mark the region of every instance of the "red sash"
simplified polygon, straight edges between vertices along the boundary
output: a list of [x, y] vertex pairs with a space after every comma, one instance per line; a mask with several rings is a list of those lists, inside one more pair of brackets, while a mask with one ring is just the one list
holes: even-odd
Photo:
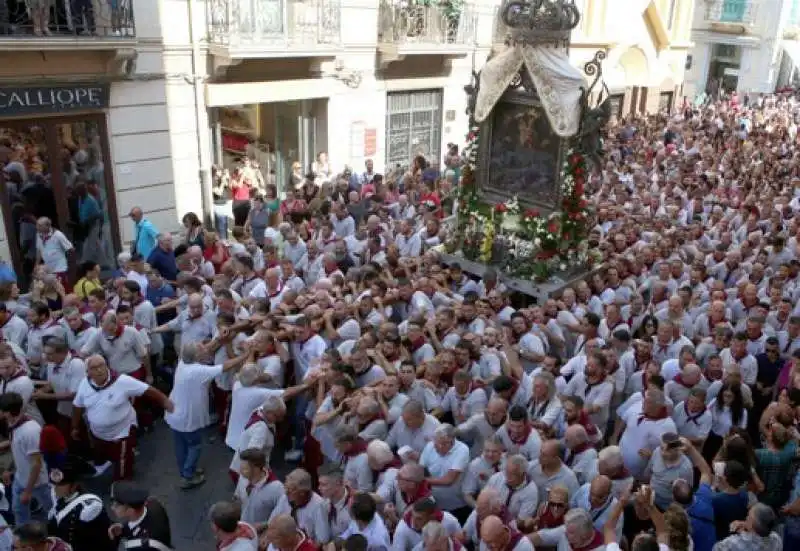
[[652, 416], [642, 413], [637, 421], [637, 425], [640, 425], [644, 420], [656, 421], [666, 419], [668, 416], [667, 409], [666, 407], [662, 407], [658, 415]]
[[533, 428], [529, 422], [526, 422], [525, 427], [522, 432], [522, 435], [515, 437], [511, 432], [507, 430], [508, 436], [512, 443], [517, 446], [523, 446], [527, 441], [533, 429]]
[[673, 381], [688, 389], [692, 389], [694, 386], [687, 383], [682, 379], [682, 374], [679, 373], [679, 374], [674, 377]]
[[430, 496], [432, 492], [430, 485], [426, 480], [423, 480], [418, 486], [416, 491], [413, 495], [409, 496], [406, 494], [401, 492], [401, 496], [409, 508], [415, 503], [420, 500], [426, 498]]
[[685, 413], [687, 417], [687, 422], [693, 422], [697, 425], [699, 425], [698, 421], [705, 413], [707, 410], [704, 406], [703, 410], [696, 414], [691, 414], [688, 408], [688, 404], [684, 402], [684, 407]]
[[112, 370], [109, 370], [109, 378], [107, 382], [101, 386], [95, 385], [91, 379], [87, 377], [90, 386], [96, 391], [104, 390], [112, 385], [120, 377], [117, 373]]
[[259, 422], [267, 422], [261, 416], [258, 409], [253, 412], [245, 425], [245, 430], [246, 430], [255, 424]]
[[506, 546], [506, 551], [513, 551], [515, 548], [525, 536], [522, 533], [515, 529], [510, 529], [510, 536], [508, 544]]
[[358, 437], [351, 445], [350, 449], [347, 452], [343, 453], [344, 457], [347, 459], [353, 458], [361, 454], [366, 452], [368, 444], [369, 443]]
[[[409, 507], [403, 516], [403, 519], [411, 530], [414, 530], [412, 522], [412, 515], [413, 511], [411, 507]], [[437, 509], [433, 514], [432, 519], [436, 521], [441, 523], [443, 519], [443, 512]]]
[[221, 550], [229, 546], [239, 538], [243, 538], [253, 540], [257, 538], [257, 534], [254, 528], [248, 524], [243, 522], [239, 522], [236, 531], [231, 534], [226, 536], [218, 541], [217, 546], [217, 550]]
[[604, 546], [604, 537], [599, 531], [595, 530], [593, 539], [587, 545], [580, 547], [572, 547], [573, 551], [591, 551], [600, 547]]
[[395, 456], [390, 462], [380, 469], [376, 470], [372, 470], [373, 476], [373, 485], [377, 484], [378, 478], [389, 469], [393, 468], [400, 469], [403, 465], [402, 461], [397, 457]]

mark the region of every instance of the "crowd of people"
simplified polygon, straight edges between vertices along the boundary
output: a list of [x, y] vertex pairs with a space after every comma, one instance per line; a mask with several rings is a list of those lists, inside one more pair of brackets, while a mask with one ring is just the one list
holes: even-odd
[[[13, 281], [0, 286], [0, 417], [5, 421], [13, 465], [2, 477], [10, 510], [3, 514], [0, 548], [35, 550], [172, 549], [168, 511], [136, 481], [136, 443], [163, 420], [173, 435], [173, 457], [180, 474], [177, 491], [191, 492], [210, 476], [200, 466], [206, 445], [227, 446], [230, 455], [231, 496], [213, 505], [209, 514], [218, 549], [227, 551], [388, 550], [591, 551], [789, 551], [800, 541], [800, 476], [796, 475], [800, 405], [800, 151], [796, 139], [800, 103], [792, 93], [685, 106], [676, 113], [612, 121], [605, 142], [605, 165], [594, 168], [586, 189], [593, 213], [588, 240], [605, 260], [583, 280], [540, 305], [510, 293], [491, 267], [480, 280], [444, 260], [436, 247], [448, 238], [442, 224], [461, 173], [455, 150], [438, 169], [419, 157], [408, 171], [382, 176], [368, 160], [364, 172], [346, 171], [327, 178], [298, 174], [280, 191], [247, 160], [231, 179], [217, 177], [214, 192], [221, 203], [232, 192], [232, 222], [218, 210], [217, 232], [207, 231], [196, 214], [185, 214], [183, 236], [160, 232], [138, 207], [131, 210], [135, 240], [111, 279], [102, 282], [98, 264], [84, 261], [78, 281], [69, 281], [67, 266], [75, 248], [45, 217], [36, 222], [36, 266], [30, 292], [24, 296]], [[109, 503], [86, 490], [86, 480], [114, 477]], [[291, 472], [279, 477], [273, 467], [289, 463]], [[220, 443], [208, 444], [208, 432], [219, 429]]]

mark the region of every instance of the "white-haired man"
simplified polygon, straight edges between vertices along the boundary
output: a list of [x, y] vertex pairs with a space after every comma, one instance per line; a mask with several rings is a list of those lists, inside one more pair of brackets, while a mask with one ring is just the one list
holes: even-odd
[[241, 473], [240, 466], [240, 454], [246, 449], [259, 449], [264, 453], [269, 465], [272, 451], [275, 445], [276, 438], [275, 434], [276, 424], [284, 418], [286, 413], [286, 406], [283, 398], [277, 395], [269, 395], [260, 407], [253, 412], [248, 420], [240, 437], [238, 448], [234, 452], [234, 456], [230, 465], [231, 476], [235, 478]]
[[420, 457], [420, 464], [427, 469], [430, 474], [428, 481], [432, 487], [433, 495], [440, 507], [453, 513], [463, 523], [469, 515], [469, 510], [462, 494], [462, 483], [463, 475], [469, 465], [470, 459], [470, 452], [466, 444], [457, 440], [455, 428], [449, 424], [441, 424], [434, 431], [433, 440], [426, 445]]
[[302, 469], [296, 469], [286, 476], [284, 484], [285, 493], [278, 502], [269, 519], [269, 523], [283, 515], [292, 515], [296, 520], [299, 528], [318, 545], [324, 545], [331, 540], [328, 504], [320, 495], [313, 491], [313, 486], [310, 474]]
[[504, 502], [509, 513], [514, 519], [521, 519], [535, 516], [538, 504], [539, 495], [536, 483], [528, 477], [527, 472], [529, 465], [528, 460], [520, 453], [507, 458], [503, 471], [494, 474], [487, 483], [487, 487], [495, 488]]
[[205, 482], [205, 476], [197, 471], [197, 465], [201, 452], [203, 439], [202, 430], [210, 424], [208, 385], [214, 378], [225, 372], [234, 370], [241, 366], [247, 358], [246, 354], [233, 358], [220, 365], [206, 365], [201, 362], [204, 349], [199, 343], [189, 341], [182, 346], [181, 360], [176, 368], [173, 388], [169, 398], [175, 406], [173, 411], [165, 414], [165, 421], [172, 430], [174, 438], [176, 458], [181, 478], [181, 489], [189, 489]]
[[372, 492], [375, 492], [380, 485], [385, 483], [390, 484], [396, 477], [399, 470], [402, 466], [402, 462], [396, 457], [387, 443], [381, 440], [373, 440], [368, 444], [366, 452], [369, 469], [371, 471], [372, 485]]
[[99, 355], [93, 355], [86, 360], [87, 376], [79, 386], [73, 403], [72, 420], [72, 438], [79, 441], [81, 437], [80, 426], [85, 413], [89, 432], [93, 438], [94, 448], [102, 458], [112, 463], [116, 480], [129, 479], [133, 474], [136, 415], [130, 400], [142, 396], [156, 402], [167, 412], [173, 411], [174, 405], [162, 392], [130, 376], [113, 372], [108, 366], [105, 359]]
[[37, 264], [44, 264], [48, 271], [58, 276], [62, 283], [66, 284], [69, 266], [68, 258], [74, 251], [74, 246], [69, 240], [60, 230], [53, 228], [51, 220], [46, 217], [42, 217], [37, 220], [36, 225], [37, 232], [36, 239], [36, 256]]
[[564, 517], [564, 524], [556, 528], [539, 530], [529, 537], [536, 547], [553, 546], [563, 549], [579, 549], [583, 551], [599, 550], [604, 548], [604, 541], [603, 534], [594, 527], [590, 514], [585, 510], [576, 508], [568, 511]]

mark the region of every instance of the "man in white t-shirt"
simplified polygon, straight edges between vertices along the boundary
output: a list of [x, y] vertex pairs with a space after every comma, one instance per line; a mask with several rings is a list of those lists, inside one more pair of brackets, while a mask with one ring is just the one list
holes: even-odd
[[86, 366], [83, 360], [71, 354], [66, 340], [53, 338], [46, 341], [44, 348], [44, 357], [47, 362], [46, 367], [46, 373], [47, 385], [38, 388], [33, 397], [37, 400], [57, 401], [56, 408], [58, 415], [57, 425], [67, 439], [69, 437], [72, 413], [72, 403], [78, 388], [86, 376]]
[[0, 417], [7, 423], [10, 433], [9, 440], [3, 443], [5, 450], [10, 445], [15, 468], [14, 472], [6, 471], [3, 476], [3, 481], [7, 488], [12, 487], [12, 509], [16, 524], [20, 526], [32, 520], [45, 521], [52, 506], [52, 499], [48, 481], [47, 470], [40, 449], [41, 425], [23, 413], [24, 402], [21, 396], [13, 391], [0, 395]]
[[661, 445], [661, 438], [664, 433], [671, 432], [678, 433], [674, 421], [669, 417], [665, 397], [662, 391], [655, 389], [651, 389], [646, 392], [641, 413], [633, 409], [628, 412], [623, 420], [625, 424], [625, 429], [620, 440], [619, 446], [622, 451], [625, 466], [635, 478], [642, 480], [652, 452]]
[[72, 438], [77, 441], [81, 439], [80, 425], [85, 411], [87, 424], [96, 451], [113, 464], [115, 480], [131, 479], [133, 475], [135, 432], [137, 424], [136, 413], [132, 405], [131, 399], [143, 396], [154, 401], [167, 412], [174, 412], [174, 405], [162, 392], [128, 375], [113, 373], [102, 356], [94, 355], [86, 359], [87, 376], [80, 384], [73, 402], [72, 423]]
[[[295, 338], [291, 346], [291, 350], [294, 361], [295, 381], [302, 382], [310, 369], [318, 367], [320, 361], [327, 348], [327, 342], [315, 332], [308, 317], [302, 316], [295, 320]], [[297, 461], [302, 457], [306, 431], [306, 423], [305, 414], [308, 404], [308, 399], [304, 396], [299, 396], [296, 401], [293, 420], [294, 428], [294, 448], [286, 453], [286, 461]]]
[[36, 225], [37, 229], [36, 244], [37, 263], [43, 263], [49, 271], [57, 275], [64, 283], [68, 270], [68, 256], [74, 249], [73, 245], [62, 232], [52, 227], [52, 223], [49, 218], [43, 217], [38, 219]]
[[175, 406], [174, 411], [165, 414], [165, 421], [172, 430], [175, 444], [175, 452], [181, 478], [180, 488], [189, 489], [204, 483], [205, 479], [203, 474], [196, 471], [203, 441], [202, 430], [211, 423], [209, 410], [208, 385], [216, 377], [241, 366], [249, 354], [244, 354], [231, 359], [220, 365], [206, 365], [199, 362], [204, 349], [200, 343], [190, 341], [183, 344], [181, 354], [181, 360], [176, 369], [173, 388], [169, 398]]

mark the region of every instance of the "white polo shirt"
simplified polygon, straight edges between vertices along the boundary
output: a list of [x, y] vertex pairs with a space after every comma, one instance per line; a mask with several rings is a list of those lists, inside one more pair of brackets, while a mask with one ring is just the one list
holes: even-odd
[[496, 435], [502, 442], [508, 455], [521, 454], [529, 461], [538, 461], [540, 454], [542, 444], [540, 435], [536, 429], [532, 429], [529, 434], [524, 443], [518, 444], [513, 442], [508, 432], [507, 426], [505, 424], [497, 430]]
[[36, 247], [46, 267], [51, 271], [55, 273], [63, 273], [68, 271], [68, 262], [66, 253], [73, 249], [73, 245], [61, 231], [53, 229], [47, 238], [43, 240], [41, 234], [37, 231], [36, 238]]
[[282, 397], [284, 392], [282, 389], [269, 389], [258, 386], [245, 386], [238, 380], [234, 382], [232, 393], [230, 413], [225, 441], [226, 445], [233, 450], [237, 450], [246, 425], [252, 413], [263, 404], [267, 397], [272, 396]]
[[443, 456], [435, 449], [434, 442], [429, 442], [425, 447], [420, 458], [420, 465], [427, 468], [433, 478], [443, 477], [451, 471], [458, 471], [459, 475], [453, 483], [448, 486], [432, 486], [432, 493], [439, 507], [448, 510], [457, 509], [466, 505], [462, 491], [462, 484], [463, 476], [469, 465], [470, 461], [469, 447], [456, 439], [450, 450]]
[[108, 366], [117, 373], [128, 374], [136, 371], [141, 368], [143, 360], [147, 353], [146, 347], [140, 333], [135, 327], [125, 326], [119, 334], [109, 337], [100, 329], [88, 340], [80, 352], [84, 357], [96, 353], [101, 353], [106, 359]]
[[87, 321], [86, 323], [87, 327], [82, 327], [76, 332], [66, 326], [66, 322], [61, 321], [64, 327], [67, 343], [71, 351], [80, 351], [93, 336], [100, 330], [95, 327], [91, 327]]
[[174, 430], [180, 432], [194, 432], [211, 424], [209, 409], [208, 386], [213, 378], [223, 373], [223, 365], [217, 365], [210, 366], [198, 363], [187, 364], [180, 361], [175, 372], [174, 384], [170, 397], [174, 405], [174, 412], [165, 412], [165, 422]]
[[4, 325], [0, 327], [0, 336], [6, 341], [12, 342], [21, 347], [24, 343], [28, 333], [28, 324], [20, 317], [12, 314]]
[[675, 423], [679, 435], [691, 439], [703, 439], [707, 438], [712, 426], [712, 415], [707, 406], [701, 414], [696, 414], [692, 415], [688, 412], [687, 407], [685, 402], [681, 402], [673, 409], [672, 418]]
[[649, 459], [639, 456], [639, 450], [646, 449], [652, 451], [661, 444], [661, 436], [668, 432], [678, 432], [675, 424], [671, 418], [656, 420], [642, 418], [637, 408], [633, 408], [626, 413], [624, 420], [626, 425], [619, 444], [625, 465], [635, 477], [642, 478]]
[[213, 315], [207, 311], [203, 314], [195, 318], [190, 318], [188, 309], [186, 309], [166, 325], [173, 331], [181, 334], [181, 343], [196, 342], [203, 342], [211, 339], [216, 331], [216, 327]]
[[504, 503], [510, 515], [514, 518], [525, 518], [535, 516], [538, 506], [539, 495], [536, 483], [526, 478], [520, 486], [515, 488], [509, 487], [505, 472], [498, 472], [491, 477], [488, 481], [487, 486], [496, 489], [502, 502]]
[[24, 371], [21, 370], [14, 374], [7, 380], [3, 380], [0, 386], [2, 390], [2, 394], [13, 392], [20, 395], [23, 399], [24, 407], [23, 412], [27, 415], [44, 426], [44, 419], [37, 406], [35, 401], [31, 400], [35, 387], [33, 381]]
[[730, 348], [726, 348], [720, 352], [720, 355], [726, 375], [729, 367], [734, 364], [738, 364], [741, 371], [742, 382], [747, 385], [755, 385], [758, 372], [758, 365], [754, 356], [748, 353], [744, 358], [737, 360], [731, 354]]
[[473, 415], [483, 413], [488, 401], [486, 391], [482, 389], [476, 389], [470, 392], [465, 396], [458, 395], [455, 388], [451, 386], [446, 393], [441, 402], [441, 409], [445, 412], [451, 412], [457, 423], [461, 423], [467, 420]]
[[320, 335], [314, 335], [304, 342], [300, 342], [296, 341], [292, 343], [291, 351], [295, 362], [295, 376], [296, 380], [300, 381], [304, 380], [306, 374], [311, 367], [315, 367], [318, 362], [327, 349], [327, 343]]
[[433, 438], [434, 431], [440, 424], [436, 418], [426, 413], [426, 418], [421, 427], [413, 430], [408, 427], [402, 417], [399, 418], [390, 431], [387, 437], [387, 442], [392, 448], [397, 449], [407, 446], [417, 452], [422, 453], [425, 447]]
[[267, 461], [269, 465], [272, 451], [275, 445], [274, 427], [271, 428], [263, 418], [244, 429], [240, 437], [238, 448], [234, 450], [234, 454], [229, 469], [236, 472], [240, 472], [240, 453], [245, 450], [254, 448], [264, 451]]
[[[406, 523], [405, 519], [402, 519], [396, 527], [394, 534], [392, 551], [412, 551], [418, 544], [422, 543], [422, 534]], [[461, 527], [457, 519], [451, 513], [444, 511], [441, 523], [443, 527], [449, 536], [453, 536], [461, 531]]]
[[[33, 419], [29, 419], [15, 428], [11, 430], [11, 449], [12, 455], [16, 469], [14, 475], [16, 484], [23, 487], [27, 485], [31, 470], [31, 463], [30, 456], [40, 454], [40, 447], [41, 425]], [[39, 487], [48, 483], [48, 478], [47, 469], [42, 465], [34, 487]]]
[[[52, 387], [55, 393], [76, 393], [81, 383], [86, 377], [86, 369], [85, 362], [81, 359], [67, 354], [63, 362], [57, 365], [52, 363], [47, 364], [47, 380]], [[61, 415], [71, 417], [73, 408], [71, 400], [59, 400], [57, 403], [57, 412]]]
[[132, 406], [131, 399], [141, 396], [149, 389], [149, 385], [122, 373], [118, 378], [106, 386], [101, 388], [95, 386], [88, 378], [84, 378], [79, 387], [72, 405], [85, 409], [88, 426], [92, 434], [101, 440], [110, 441], [120, 440], [128, 436], [132, 427], [137, 426], [136, 413]]

